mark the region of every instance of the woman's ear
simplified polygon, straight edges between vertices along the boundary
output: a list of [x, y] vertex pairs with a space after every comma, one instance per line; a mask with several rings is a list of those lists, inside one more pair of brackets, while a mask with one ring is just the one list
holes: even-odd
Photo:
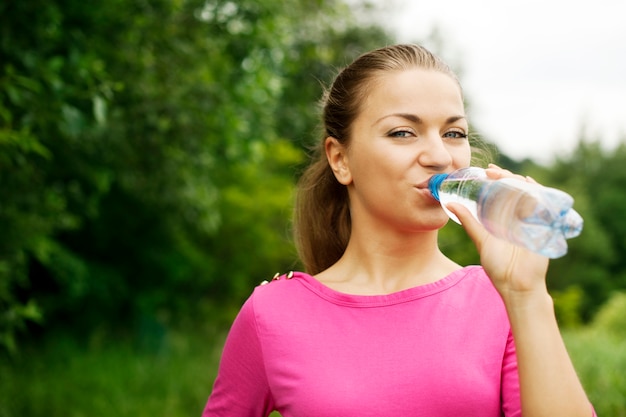
[[325, 149], [327, 158], [330, 166], [338, 182], [344, 185], [348, 185], [353, 181], [349, 167], [346, 147], [333, 137], [327, 137], [325, 141]]

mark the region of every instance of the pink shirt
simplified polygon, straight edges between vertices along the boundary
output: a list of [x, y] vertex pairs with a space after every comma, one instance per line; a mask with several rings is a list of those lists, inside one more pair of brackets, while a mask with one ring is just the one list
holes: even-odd
[[366, 296], [350, 295], [334, 291], [307, 274], [296, 272], [290, 280], [284, 276], [256, 289], [244, 305], [233, 325], [226, 342], [217, 379], [202, 416], [268, 416], [272, 410], [278, 410], [283, 417], [451, 416], [480, 417], [520, 416], [519, 386], [514, 343], [503, 302], [480, 266], [462, 268], [437, 282], [386, 295]]

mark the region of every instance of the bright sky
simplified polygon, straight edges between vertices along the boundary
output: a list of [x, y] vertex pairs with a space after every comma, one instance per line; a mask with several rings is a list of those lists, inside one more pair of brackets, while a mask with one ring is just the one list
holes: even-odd
[[[600, 139], [607, 149], [612, 149], [620, 139], [626, 139], [626, 0], [532, 0], [520, 1], [484, 0], [377, 0], [385, 4], [380, 23], [385, 27], [395, 29], [401, 41], [423, 41], [437, 28], [444, 43], [443, 58], [455, 68], [461, 67], [461, 83], [472, 106], [469, 110], [470, 121], [483, 136], [495, 143], [508, 155], [516, 159], [528, 157], [547, 164], [557, 155], [569, 155], [576, 146], [583, 125], [589, 136]], [[436, 49], [425, 41], [425, 46]]]

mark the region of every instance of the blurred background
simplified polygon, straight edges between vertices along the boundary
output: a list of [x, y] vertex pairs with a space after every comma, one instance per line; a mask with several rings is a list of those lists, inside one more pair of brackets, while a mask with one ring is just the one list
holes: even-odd
[[[0, 2], [0, 417], [77, 416], [199, 416], [211, 389], [225, 334], [238, 309], [257, 284], [277, 273], [300, 268], [290, 235], [293, 187], [319, 134], [318, 103], [323, 88], [342, 66], [364, 51], [399, 41], [422, 43], [451, 63], [464, 83], [472, 128], [492, 149], [495, 163], [571, 193], [586, 224], [582, 236], [570, 241], [570, 254], [551, 263], [548, 279], [567, 346], [599, 415], [626, 416], [626, 143], [624, 106], [588, 97], [621, 88], [583, 82], [575, 65], [559, 68], [562, 96], [540, 86], [541, 76], [550, 74], [548, 56], [514, 48], [515, 63], [510, 66], [483, 65], [499, 57], [509, 63], [513, 58], [485, 41], [499, 39], [511, 46], [505, 32], [526, 39], [522, 29], [503, 25], [492, 8], [469, 10], [450, 1], [439, 16], [430, 3], [341, 0], [22, 0]], [[626, 53], [614, 59], [613, 32], [593, 30], [613, 14], [602, 0], [596, 4], [602, 15], [585, 14], [591, 26], [578, 25], [578, 32], [603, 35], [591, 43], [569, 44], [568, 52], [580, 57], [595, 51], [597, 81], [624, 80], [616, 75]], [[478, 263], [475, 250], [461, 228], [452, 223], [441, 232], [441, 248], [460, 264]], [[538, 12], [523, 15], [527, 29], [563, 23]], [[482, 26], [482, 39], [449, 30], [450, 25], [463, 25], [467, 32]], [[552, 34], [540, 31], [535, 41], [558, 51]], [[501, 23], [489, 31], [477, 17], [485, 15]], [[539, 114], [551, 116], [552, 127], [543, 129]], [[588, 109], [576, 105], [578, 98], [589, 104]]]
[[521, 2], [504, 2], [497, 0], [441, 0], [435, 1], [385, 0], [385, 16], [400, 40], [439, 38], [445, 43], [440, 52], [447, 60], [463, 68], [463, 88], [472, 100], [471, 117], [481, 132], [496, 142], [503, 152], [517, 158], [527, 157], [543, 163], [550, 163], [554, 155], [570, 155], [581, 133], [599, 140], [608, 150], [621, 142], [626, 134], [626, 106], [620, 104], [626, 95], [626, 25], [621, 24], [626, 13], [626, 3], [614, 0], [528, 0]]

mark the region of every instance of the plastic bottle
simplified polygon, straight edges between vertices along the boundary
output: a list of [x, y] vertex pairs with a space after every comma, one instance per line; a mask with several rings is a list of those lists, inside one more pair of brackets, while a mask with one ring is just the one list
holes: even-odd
[[550, 258], [557, 258], [566, 254], [568, 249], [566, 240], [577, 236], [582, 232], [583, 218], [572, 208], [573, 198], [565, 192], [552, 188], [511, 178], [506, 178], [495, 180], [488, 178], [484, 169], [473, 167], [460, 169], [449, 174], [436, 174], [429, 181], [428, 187], [434, 198], [438, 200], [450, 218], [459, 223], [459, 219], [446, 209], [445, 205], [451, 202], [461, 203], [470, 210], [476, 219], [493, 235]]

